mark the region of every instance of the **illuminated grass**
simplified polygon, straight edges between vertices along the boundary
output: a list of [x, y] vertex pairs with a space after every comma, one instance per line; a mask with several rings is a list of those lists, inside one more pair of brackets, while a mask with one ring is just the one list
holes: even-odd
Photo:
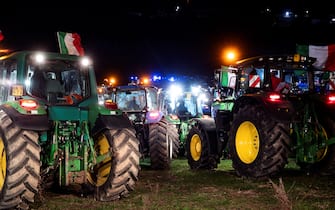
[[[73, 192], [62, 194], [57, 194], [48, 192], [44, 195], [46, 199], [42, 202], [36, 202], [33, 209], [52, 209], [59, 210], [69, 209], [73, 210], [78, 209], [96, 209], [100, 210], [119, 209], [126, 209], [165, 210], [172, 209], [176, 210], [247, 209], [281, 209], [280, 203], [276, 197], [274, 189], [268, 181], [257, 181], [245, 179], [237, 177], [231, 166], [231, 161], [227, 160], [222, 161], [217, 169], [212, 171], [193, 171], [189, 169], [186, 158], [173, 160], [171, 170], [161, 171], [156, 171], [145, 168], [141, 169], [139, 180], [136, 185], [136, 189], [126, 198], [117, 201], [109, 202], [100, 202], [96, 201], [91, 197], [79, 197], [80, 193]], [[293, 209], [332, 209], [335, 202], [335, 179], [333, 178], [308, 176], [304, 173], [299, 171], [294, 164], [283, 171], [282, 178], [288, 198], [292, 203]], [[278, 183], [278, 179], [273, 179], [273, 182]]]

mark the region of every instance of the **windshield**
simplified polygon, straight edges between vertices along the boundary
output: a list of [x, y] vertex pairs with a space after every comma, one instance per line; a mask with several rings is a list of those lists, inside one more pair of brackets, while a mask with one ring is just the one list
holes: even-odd
[[146, 105], [145, 94], [145, 90], [117, 90], [116, 95], [116, 101], [115, 101], [120, 109], [124, 111], [140, 111], [144, 109], [145, 109]]
[[270, 65], [262, 65], [256, 66], [252, 65], [244, 67], [240, 69], [241, 73], [242, 73], [239, 79], [240, 90], [250, 93], [255, 92], [261, 89], [266, 90], [278, 92], [286, 94], [291, 93], [298, 94], [302, 94], [311, 91], [311, 87], [314, 85], [311, 76], [312, 72], [303, 66], [296, 65], [272, 64]]
[[88, 71], [82, 69], [77, 61], [52, 60], [48, 60], [41, 64], [37, 64], [33, 62], [28, 62], [27, 71], [26, 90], [29, 95], [43, 99], [47, 100], [49, 103], [70, 104], [77, 103], [90, 95], [89, 86], [89, 80]]

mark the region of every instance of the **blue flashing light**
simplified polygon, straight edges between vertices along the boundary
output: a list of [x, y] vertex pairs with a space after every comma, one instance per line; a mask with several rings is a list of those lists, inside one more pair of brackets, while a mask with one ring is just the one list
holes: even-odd
[[157, 81], [162, 79], [162, 77], [160, 76], [154, 75], [153, 77], [153, 81]]
[[175, 80], [175, 78], [174, 77], [170, 77], [168, 80], [171, 82], [174, 82]]

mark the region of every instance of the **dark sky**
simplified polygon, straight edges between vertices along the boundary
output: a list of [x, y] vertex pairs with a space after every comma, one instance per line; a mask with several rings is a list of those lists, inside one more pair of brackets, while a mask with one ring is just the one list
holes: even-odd
[[[214, 70], [222, 64], [221, 55], [222, 49], [232, 46], [239, 48], [241, 58], [263, 54], [294, 53], [295, 44], [327, 44], [335, 42], [335, 24], [329, 24], [329, 18], [332, 13], [329, 3], [319, 7], [301, 1], [278, 1], [280, 4], [275, 1], [263, 1], [271, 3], [237, 1], [228, 3], [222, 0], [201, 0], [129, 1], [125, 0], [121, 5], [112, 1], [105, 5], [89, 4], [72, 7], [15, 7], [0, 12], [0, 28], [5, 36], [5, 40], [0, 43], [0, 47], [5, 47], [17, 50], [39, 50], [58, 51], [56, 31], [77, 32], [81, 37], [85, 53], [93, 59], [99, 81], [108, 76], [115, 76], [126, 81], [131, 74], [146, 74], [156, 72], [167, 74], [177, 73], [191, 75], [204, 75], [211, 76]], [[296, 17], [290, 20], [280, 17], [286, 7], [292, 9]], [[307, 18], [304, 13], [306, 9], [312, 11]], [[271, 8], [271, 13], [266, 13], [266, 8]], [[178, 5], [180, 9], [176, 11]]]

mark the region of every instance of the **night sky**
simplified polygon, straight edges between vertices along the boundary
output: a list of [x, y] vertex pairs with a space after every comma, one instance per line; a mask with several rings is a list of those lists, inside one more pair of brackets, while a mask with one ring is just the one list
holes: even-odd
[[[122, 4], [111, 2], [97, 6], [85, 5], [81, 4], [76, 7], [64, 7], [56, 6], [51, 8], [33, 7], [14, 7], [0, 12], [0, 29], [6, 38], [0, 43], [0, 47], [9, 48], [15, 50], [35, 50], [58, 51], [56, 31], [75, 32], [79, 34], [86, 54], [93, 59], [97, 75], [98, 82], [109, 76], [114, 76], [120, 81], [126, 81], [130, 75], [146, 75], [152, 73], [197, 75], [212, 76], [214, 69], [222, 65], [221, 53], [223, 49], [232, 46], [239, 49], [241, 58], [263, 54], [295, 53], [295, 44], [326, 44], [335, 43], [335, 23], [329, 23], [331, 15], [335, 14], [328, 2], [317, 1], [312, 5], [303, 0], [297, 1], [272, 1], [246, 2], [240, 1], [230, 2], [218, 0], [202, 0], [128, 1], [124, 0]], [[293, 17], [288, 19], [282, 17], [284, 9], [291, 9]], [[307, 9], [310, 13], [306, 14]]]

